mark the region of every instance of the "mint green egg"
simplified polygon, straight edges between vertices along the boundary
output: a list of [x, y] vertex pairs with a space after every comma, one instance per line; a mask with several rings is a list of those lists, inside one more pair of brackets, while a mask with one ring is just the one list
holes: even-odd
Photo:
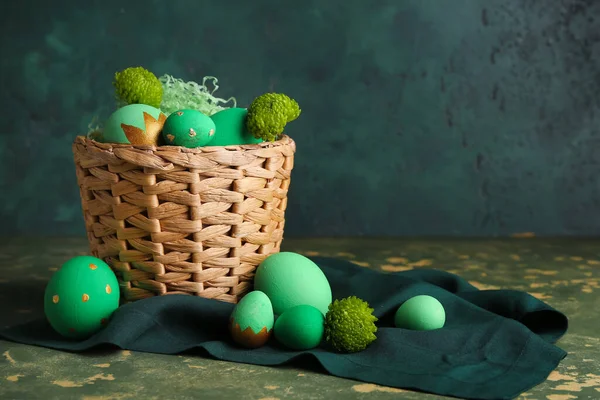
[[140, 145], [156, 145], [166, 119], [166, 115], [156, 108], [145, 104], [130, 104], [115, 111], [108, 119], [105, 123], [101, 137], [103, 142], [108, 143], [118, 143]]
[[209, 145], [214, 146], [240, 145], [261, 143], [264, 140], [255, 138], [248, 130], [245, 122], [247, 114], [247, 109], [243, 108], [229, 108], [220, 111], [212, 115], [211, 118], [215, 124], [216, 130], [215, 138]]
[[425, 295], [419, 295], [409, 299], [399, 307], [395, 315], [395, 327], [414, 330], [432, 330], [441, 328], [445, 325], [446, 315], [443, 305], [438, 300], [431, 296]]
[[245, 347], [252, 348], [260, 347], [266, 343], [271, 335], [274, 323], [274, 315], [271, 301], [265, 293], [255, 290], [245, 295], [238, 303], [235, 307], [230, 317], [230, 331], [235, 342]]
[[274, 327], [274, 335], [278, 342], [291, 349], [298, 350], [305, 350], [315, 348], [321, 343], [324, 332], [324, 324], [325, 318], [321, 311], [312, 306], [306, 305], [298, 305], [287, 310], [277, 318]]
[[300, 305], [310, 305], [318, 309], [324, 316], [327, 312], [329, 305], [332, 301], [332, 294], [330, 284], [321, 269], [310, 259], [300, 254], [289, 252], [280, 252], [268, 256], [257, 268], [254, 281], [255, 289], [264, 292], [271, 300], [275, 314], [280, 315], [290, 308]]
[[162, 135], [165, 144], [193, 148], [200, 147], [208, 145], [214, 138], [216, 131], [215, 124], [210, 117], [196, 110], [189, 109], [185, 109], [171, 113], [164, 124]]
[[45, 289], [44, 308], [46, 318], [55, 331], [68, 338], [85, 339], [102, 329], [109, 321], [113, 313], [119, 306], [120, 293], [117, 277], [108, 265], [100, 259], [92, 256], [78, 256], [69, 260], [53, 275]]

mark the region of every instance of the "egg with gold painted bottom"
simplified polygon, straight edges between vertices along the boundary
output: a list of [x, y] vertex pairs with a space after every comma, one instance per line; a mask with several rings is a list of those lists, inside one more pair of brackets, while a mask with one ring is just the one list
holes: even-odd
[[69, 260], [52, 276], [45, 290], [44, 303], [44, 309], [46, 317], [53, 329], [64, 337], [76, 339], [85, 339], [100, 331], [109, 321], [113, 313], [119, 306], [120, 291], [116, 275], [106, 263], [98, 258], [90, 256], [78, 256]]
[[257, 348], [263, 346], [269, 339], [273, 330], [274, 320], [274, 315], [272, 305], [270, 300], [266, 294], [260, 291], [252, 291], [244, 296], [235, 307], [230, 317], [229, 326], [230, 332], [234, 341], [241, 346], [248, 348]]
[[109, 117], [104, 126], [102, 134], [102, 141], [106, 143], [118, 143], [138, 145], [157, 145], [166, 119], [166, 115], [156, 108], [145, 104], [131, 104], [118, 109]]

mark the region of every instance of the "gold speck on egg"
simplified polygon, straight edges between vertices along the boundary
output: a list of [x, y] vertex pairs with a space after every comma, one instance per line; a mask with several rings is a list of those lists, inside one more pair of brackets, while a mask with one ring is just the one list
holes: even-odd
[[83, 302], [85, 302], [89, 301], [89, 297], [90, 298], [88, 294], [83, 294], [82, 299]]
[[105, 318], [102, 318], [101, 321], [101, 325], [106, 325], [108, 322], [109, 321]]
[[91, 270], [96, 270], [98, 268], [97, 265], [96, 265], [92, 263], [91, 264], [90, 262], [89, 267]]
[[214, 134], [215, 130], [213, 129], [212, 128], [209, 132], [209, 136], [211, 136], [211, 138]]
[[195, 137], [196, 135], [196, 133], [194, 129], [192, 128], [190, 128], [189, 132], [189, 136], [191, 137]]
[[69, 327], [69, 332], [73, 333], [77, 331], [75, 329], [71, 327], [70, 329]]
[[178, 111], [176, 114], [179, 116], [182, 116], [184, 113], [182, 111]]
[[105, 289], [107, 294], [111, 294], [112, 293], [112, 289], [109, 284], [107, 284]]
[[175, 136], [171, 134], [167, 134], [166, 136], [171, 143], [174, 141]]
[[54, 295], [52, 299], [53, 303], [55, 303], [55, 304], [59, 302], [59, 297], [58, 295]]

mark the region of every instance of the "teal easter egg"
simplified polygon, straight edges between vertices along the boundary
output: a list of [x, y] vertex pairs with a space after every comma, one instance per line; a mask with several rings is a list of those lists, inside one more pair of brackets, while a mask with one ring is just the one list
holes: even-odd
[[289, 252], [280, 252], [268, 256], [257, 268], [254, 281], [255, 289], [264, 292], [271, 300], [275, 314], [280, 315], [290, 308], [299, 305], [310, 305], [318, 309], [324, 316], [327, 312], [329, 305], [332, 301], [332, 294], [330, 284], [321, 269], [310, 259], [300, 254]]
[[101, 136], [104, 143], [120, 143], [138, 145], [156, 145], [166, 119], [166, 115], [156, 108], [145, 104], [131, 104], [118, 109], [110, 116], [106, 122]]
[[241, 145], [261, 143], [264, 140], [255, 138], [248, 130], [245, 122], [247, 114], [247, 109], [243, 108], [230, 108], [219, 111], [210, 117], [215, 124], [216, 130], [215, 138], [213, 140], [209, 145], [213, 146]]
[[274, 335], [278, 342], [291, 349], [298, 350], [305, 350], [315, 348], [321, 343], [324, 332], [324, 324], [325, 318], [321, 311], [309, 305], [298, 305], [287, 310], [280, 315], [277, 319], [274, 326]]
[[240, 345], [249, 348], [257, 348], [263, 346], [269, 339], [273, 329], [274, 321], [274, 315], [271, 301], [265, 293], [255, 290], [245, 295], [238, 303], [235, 307], [230, 317], [229, 324], [229, 329], [234, 341]]
[[103, 260], [90, 256], [78, 256], [67, 261], [52, 277], [46, 287], [44, 298], [44, 311], [48, 321], [55, 331], [68, 338], [81, 339], [87, 338], [100, 330], [107, 324], [113, 313], [119, 306], [120, 293], [117, 278], [109, 266]]
[[446, 315], [443, 305], [438, 300], [431, 296], [425, 295], [419, 295], [409, 299], [399, 307], [395, 315], [395, 327], [414, 330], [432, 330], [441, 328], [445, 325]]
[[196, 110], [187, 109], [176, 111], [169, 115], [164, 125], [162, 134], [164, 141], [167, 145], [172, 145], [193, 148], [204, 146], [209, 144], [214, 138], [216, 130], [214, 121], [208, 116]]

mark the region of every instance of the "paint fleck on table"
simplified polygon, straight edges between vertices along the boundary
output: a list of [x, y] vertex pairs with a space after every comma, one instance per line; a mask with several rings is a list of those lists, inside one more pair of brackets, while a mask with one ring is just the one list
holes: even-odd
[[[524, 400], [600, 399], [600, 298], [600, 240], [514, 238], [498, 240], [432, 239], [285, 239], [283, 249], [309, 255], [319, 255], [347, 259], [363, 267], [386, 272], [393, 272], [421, 268], [435, 268], [458, 274], [481, 289], [513, 289], [526, 291], [566, 314], [570, 321], [569, 333], [557, 344], [570, 353], [545, 382], [518, 397]], [[124, 351], [96, 351], [76, 354], [0, 341], [0, 399], [86, 399], [197, 399], [226, 398], [268, 400], [289, 398], [306, 399], [393, 399], [439, 399], [443, 397], [379, 386], [329, 376], [316, 364], [306, 364], [274, 368], [218, 361], [192, 354], [170, 356]], [[35, 239], [36, 247], [31, 249], [32, 239], [13, 239], [0, 245], [0, 322], [3, 327], [43, 316], [43, 291], [51, 275], [67, 259], [87, 252], [86, 241], [76, 238]]]

